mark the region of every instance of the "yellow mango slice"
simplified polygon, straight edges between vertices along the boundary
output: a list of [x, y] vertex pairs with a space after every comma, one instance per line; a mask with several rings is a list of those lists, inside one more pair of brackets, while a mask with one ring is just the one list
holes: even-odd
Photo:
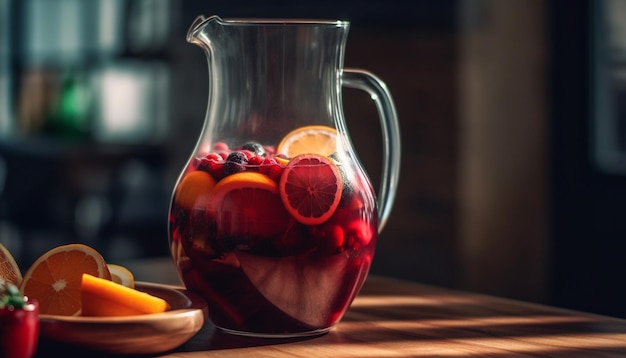
[[169, 310], [169, 304], [164, 300], [158, 297], [130, 288], [109, 280], [100, 278], [87, 274], [82, 274], [81, 291], [82, 316], [122, 316], [160, 313]]

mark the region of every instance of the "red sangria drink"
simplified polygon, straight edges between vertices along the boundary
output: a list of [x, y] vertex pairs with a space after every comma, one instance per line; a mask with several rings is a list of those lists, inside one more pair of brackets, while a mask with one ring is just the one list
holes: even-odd
[[177, 183], [172, 200], [169, 221], [171, 251], [186, 288], [200, 293], [208, 302], [210, 319], [218, 327], [230, 333], [259, 336], [300, 336], [324, 333], [340, 320], [363, 284], [369, 270], [374, 253], [378, 229], [377, 205], [370, 182], [353, 160], [342, 160], [346, 154], [336, 153], [336, 131], [330, 127], [308, 126], [293, 131], [277, 144], [251, 142], [238, 144], [217, 143], [207, 152], [194, 155]]

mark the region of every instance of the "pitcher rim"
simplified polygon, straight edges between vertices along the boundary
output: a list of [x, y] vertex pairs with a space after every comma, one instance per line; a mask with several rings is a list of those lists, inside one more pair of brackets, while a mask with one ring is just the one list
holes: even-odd
[[323, 25], [344, 26], [349, 25], [349, 21], [337, 19], [317, 19], [295, 18], [227, 18], [221, 19], [220, 17], [221, 23], [226, 25], [230, 24], [243, 25], [315, 25]]
[[214, 15], [207, 17], [200, 15], [195, 19], [190, 27], [188, 34], [190, 34], [203, 25], [211, 21], [215, 21], [223, 26], [257, 26], [261, 25], [266, 26], [303, 26], [307, 25], [312, 26], [331, 26], [343, 28], [349, 27], [350, 22], [346, 20], [334, 19], [317, 19], [295, 18], [266, 18], [262, 17], [256, 18], [222, 18], [218, 15]]

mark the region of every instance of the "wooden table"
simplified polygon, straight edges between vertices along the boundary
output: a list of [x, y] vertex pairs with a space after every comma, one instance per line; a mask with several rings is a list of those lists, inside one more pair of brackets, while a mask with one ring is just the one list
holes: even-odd
[[[175, 351], [163, 356], [170, 357], [375, 357], [453, 357], [469, 355], [499, 357], [519, 356], [578, 357], [626, 357], [626, 320], [595, 315], [466, 292], [441, 288], [384, 277], [370, 276], [342, 321], [330, 333], [315, 338], [280, 340], [239, 337], [222, 333], [209, 323], [192, 339]], [[169, 259], [127, 264], [139, 279], [172, 284], [179, 282]]]

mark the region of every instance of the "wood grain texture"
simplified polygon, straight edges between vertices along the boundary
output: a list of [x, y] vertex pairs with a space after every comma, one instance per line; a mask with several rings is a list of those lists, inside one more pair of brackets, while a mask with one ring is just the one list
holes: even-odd
[[494, 297], [440, 288], [387, 278], [371, 276], [340, 324], [327, 334], [316, 338], [293, 340], [273, 340], [231, 336], [218, 331], [209, 323], [190, 341], [167, 356], [172, 357], [228, 357], [243, 356], [266, 357], [405, 357], [465, 356], [469, 355], [498, 357], [521, 356], [577, 357], [608, 356], [626, 356], [626, 320], [617, 319]]

